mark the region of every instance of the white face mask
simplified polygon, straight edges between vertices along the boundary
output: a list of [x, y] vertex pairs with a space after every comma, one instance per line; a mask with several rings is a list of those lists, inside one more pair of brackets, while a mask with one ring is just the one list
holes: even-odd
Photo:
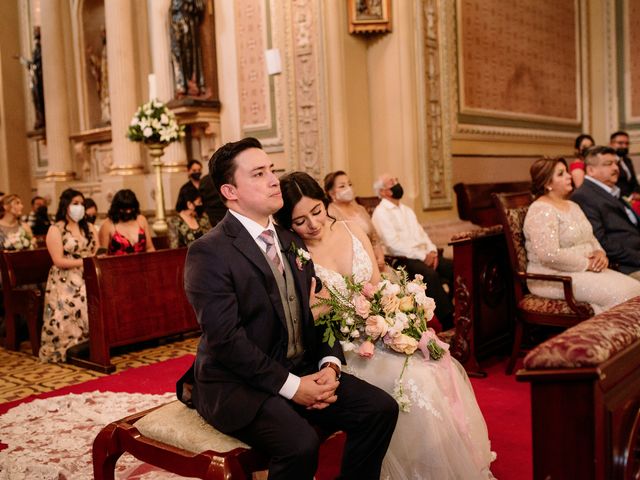
[[347, 187], [343, 189], [336, 192], [335, 195], [336, 199], [343, 202], [349, 202], [353, 201], [354, 197], [354, 193], [352, 187]]
[[73, 204], [69, 206], [69, 208], [68, 213], [70, 218], [76, 223], [83, 219], [85, 215], [85, 209], [83, 205], [75, 204]]

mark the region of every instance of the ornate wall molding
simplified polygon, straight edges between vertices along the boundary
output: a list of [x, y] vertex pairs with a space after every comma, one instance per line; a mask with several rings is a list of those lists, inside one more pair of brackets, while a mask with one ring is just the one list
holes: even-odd
[[322, 48], [323, 36], [322, 26], [323, 12], [319, 0], [294, 0], [285, 3], [286, 35], [285, 45], [286, 51], [285, 59], [288, 91], [288, 102], [289, 122], [287, 155], [290, 161], [290, 168], [302, 170], [319, 179], [325, 172], [327, 164], [328, 143], [328, 130], [326, 126], [326, 107], [321, 100], [325, 95], [325, 65]]
[[417, 95], [420, 105], [418, 119], [419, 142], [418, 149], [420, 173], [420, 186], [423, 209], [451, 208], [452, 203], [451, 170], [451, 112], [448, 100], [450, 80], [445, 61], [452, 56], [448, 52], [450, 44], [442, 33], [446, 28], [447, 19], [452, 15], [451, 2], [439, 0], [420, 0], [416, 2], [417, 36]]

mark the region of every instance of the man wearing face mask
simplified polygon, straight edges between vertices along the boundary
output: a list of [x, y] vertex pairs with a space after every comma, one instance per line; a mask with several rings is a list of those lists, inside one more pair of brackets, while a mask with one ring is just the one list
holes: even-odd
[[439, 255], [436, 246], [431, 240], [420, 224], [413, 210], [400, 202], [404, 192], [397, 178], [385, 173], [374, 184], [374, 188], [381, 199], [372, 216], [373, 223], [389, 255], [403, 257], [398, 262], [398, 266], [404, 266], [411, 278], [417, 274], [422, 275], [427, 285], [427, 295], [433, 298], [436, 304], [435, 313], [444, 328], [448, 329], [453, 327], [453, 317], [454, 309], [451, 299], [443, 287], [443, 283], [448, 284], [451, 293], [453, 289], [453, 262]]
[[638, 182], [632, 160], [629, 157], [629, 134], [623, 131], [617, 131], [610, 135], [610, 145], [615, 151], [620, 160], [619, 165], [620, 174], [616, 185], [620, 188], [621, 197], [631, 197], [631, 200], [640, 200], [640, 185]]
[[202, 175], [202, 165], [200, 161], [194, 159], [188, 160], [187, 167], [189, 181], [187, 182], [181, 187], [180, 192], [186, 189], [198, 191], [200, 187], [200, 183]]

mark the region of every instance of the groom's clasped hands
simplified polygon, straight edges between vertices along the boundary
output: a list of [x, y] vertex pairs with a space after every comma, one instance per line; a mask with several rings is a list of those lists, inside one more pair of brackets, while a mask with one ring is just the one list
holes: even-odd
[[308, 409], [315, 409], [320, 410], [326, 408], [337, 400], [337, 396], [335, 392], [339, 385], [339, 381], [336, 380], [334, 370], [328, 367], [326, 367], [321, 370], [312, 374], [301, 377], [299, 386], [292, 400], [296, 403], [306, 407]]
[[[337, 396], [335, 392], [339, 385], [335, 372], [332, 368], [326, 367], [312, 374], [301, 377], [299, 386], [292, 400], [296, 403], [310, 409], [322, 410], [337, 400]], [[310, 289], [310, 305], [316, 305], [316, 279], [312, 277]]]

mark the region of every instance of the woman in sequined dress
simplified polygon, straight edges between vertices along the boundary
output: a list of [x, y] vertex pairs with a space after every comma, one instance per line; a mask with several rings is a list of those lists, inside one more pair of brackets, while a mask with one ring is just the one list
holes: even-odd
[[[604, 251], [595, 237], [590, 223], [578, 205], [567, 198], [572, 189], [571, 177], [565, 160], [561, 158], [543, 158], [536, 161], [531, 167], [532, 191], [536, 199], [530, 206], [525, 219], [523, 229], [528, 261], [527, 272], [571, 276], [576, 300], [590, 303], [595, 313], [599, 313], [640, 294], [640, 282], [628, 276], [608, 268], [609, 263]], [[558, 299], [564, 298], [562, 283], [556, 282], [530, 280], [528, 285], [531, 292], [542, 297]]]

